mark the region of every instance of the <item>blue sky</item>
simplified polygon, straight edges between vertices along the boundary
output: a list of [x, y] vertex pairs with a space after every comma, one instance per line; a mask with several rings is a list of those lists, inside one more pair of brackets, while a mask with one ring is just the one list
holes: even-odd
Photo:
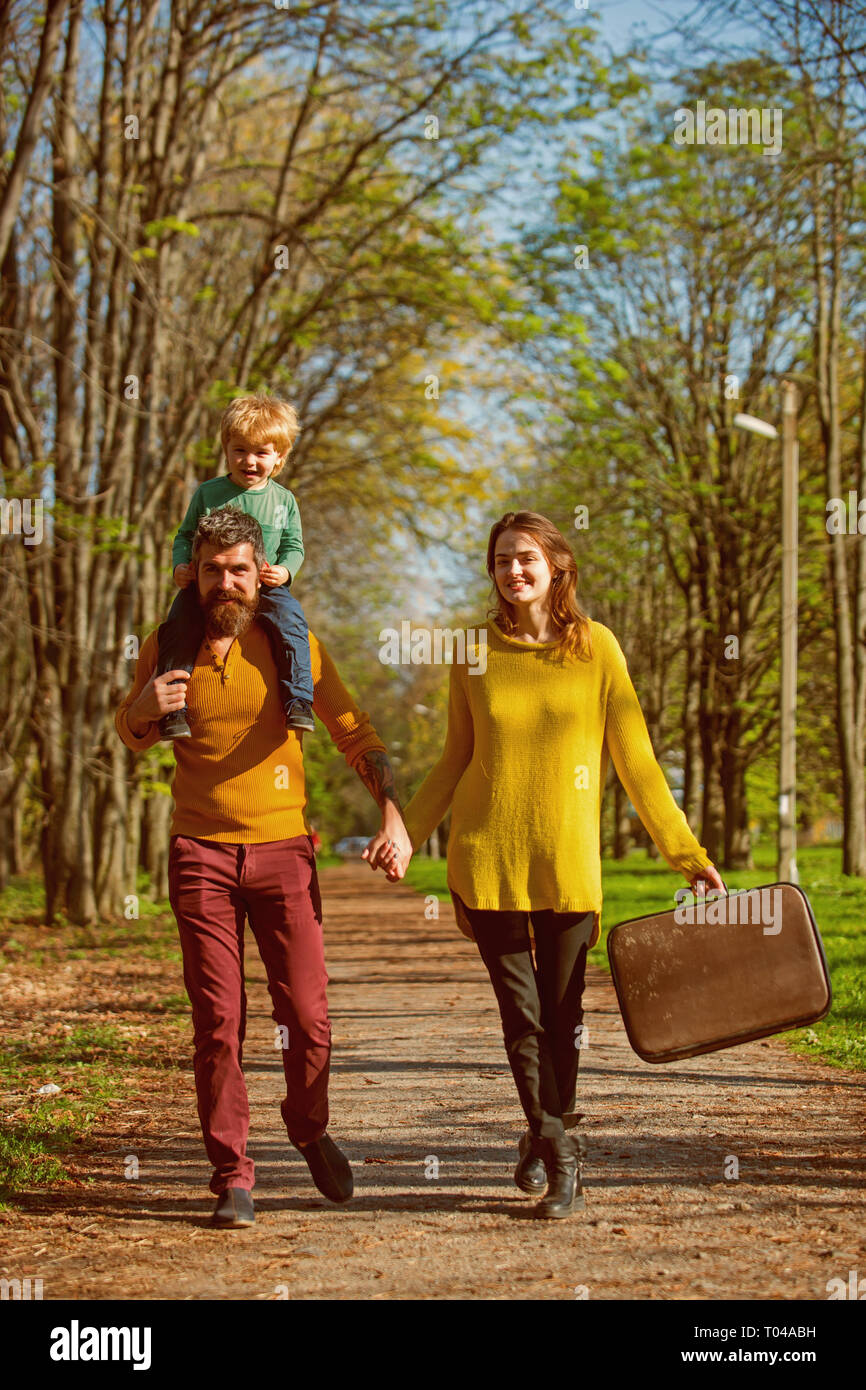
[[[587, 17], [591, 15], [599, 21], [604, 38], [615, 48], [624, 48], [632, 38], [647, 38], [661, 34], [669, 27], [671, 19], [686, 18], [697, 9], [696, 0], [589, 0], [586, 12]], [[728, 41], [735, 40], [740, 44], [749, 45], [757, 38], [758, 30], [739, 18], [736, 23], [726, 22], [720, 5], [714, 5], [712, 25], [706, 25], [706, 35], [725, 32]]]
[[[422, 559], [411, 544], [407, 548], [407, 573], [411, 574], [415, 564], [415, 583], [411, 581], [395, 600], [394, 612], [383, 616], [383, 626], [398, 625], [403, 616], [417, 622], [447, 622], [451, 608], [470, 592], [482, 574], [488, 527], [494, 518], [480, 508], [477, 563], [468, 566], [437, 547]], [[669, 32], [674, 22], [695, 15], [697, 0], [588, 0], [587, 10], [574, 12], [576, 22], [599, 23], [601, 44], [621, 53], [634, 41], [656, 39]], [[741, 21], [732, 26], [715, 4], [708, 12], [711, 18], [702, 23], [693, 52], [696, 64], [702, 61], [695, 49], [706, 44], [705, 59], [723, 34], [726, 46], [752, 52], [758, 45], [758, 31]], [[489, 411], [490, 401], [463, 399], [463, 418], [488, 437], [495, 453], [495, 410]], [[507, 235], [509, 215], [504, 202], [496, 200], [487, 207], [484, 219], [492, 231]], [[558, 151], [554, 144], [530, 149], [535, 170], [557, 159]], [[661, 42], [662, 48], [683, 58], [684, 39], [673, 33]], [[515, 200], [519, 212], [522, 197], [518, 195]], [[572, 0], [562, 0], [571, 8]]]

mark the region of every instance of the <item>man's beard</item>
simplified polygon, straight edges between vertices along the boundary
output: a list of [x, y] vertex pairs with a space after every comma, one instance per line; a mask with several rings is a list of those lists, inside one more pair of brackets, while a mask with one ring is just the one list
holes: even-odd
[[221, 598], [219, 590], [214, 590], [205, 598], [203, 605], [207, 635], [211, 637], [240, 637], [247, 631], [253, 621], [258, 605], [258, 595], [252, 599], [241, 593], [233, 593], [230, 599]]

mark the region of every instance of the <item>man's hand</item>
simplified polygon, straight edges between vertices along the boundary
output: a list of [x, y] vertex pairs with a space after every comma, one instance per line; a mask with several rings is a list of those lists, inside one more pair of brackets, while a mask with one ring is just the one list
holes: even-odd
[[156, 721], [171, 711], [182, 709], [186, 702], [186, 691], [190, 676], [186, 670], [172, 670], [159, 675], [155, 673], [128, 710], [128, 718], [134, 723], [144, 724]]
[[696, 874], [690, 882], [691, 889], [696, 897], [705, 897], [708, 890], [705, 886], [703, 893], [698, 893], [697, 884], [703, 882], [711, 888], [723, 893], [727, 891], [715, 867], [711, 865]]
[[184, 589], [192, 582], [195, 577], [195, 567], [190, 563], [176, 565], [173, 573], [174, 581], [179, 588]]
[[259, 572], [261, 581], [269, 587], [275, 587], [288, 583], [290, 577], [290, 573], [287, 567], [279, 565], [274, 566], [266, 563]]
[[381, 809], [382, 819], [380, 830], [370, 841], [361, 856], [370, 862], [371, 868], [382, 867], [389, 879], [393, 881], [403, 877], [413, 852], [412, 846], [402, 818], [402, 810], [396, 793], [393, 772], [386, 753], [381, 750], [371, 750], [363, 755], [355, 765], [356, 772]]
[[384, 818], [382, 827], [370, 840], [362, 853], [362, 857], [370, 863], [371, 869], [382, 868], [390, 881], [395, 881], [403, 878], [413, 853], [411, 842], [401, 818], [396, 817], [386, 825]]

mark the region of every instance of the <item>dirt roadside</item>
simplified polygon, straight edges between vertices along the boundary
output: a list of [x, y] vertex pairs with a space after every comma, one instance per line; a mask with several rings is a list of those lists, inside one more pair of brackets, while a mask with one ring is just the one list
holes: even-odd
[[[250, 1152], [257, 1164], [256, 1227], [219, 1233], [206, 1225], [212, 1204], [190, 1068], [154, 1075], [100, 1126], [78, 1164], [92, 1182], [28, 1197], [25, 1209], [0, 1214], [0, 1266], [6, 1275], [41, 1277], [47, 1299], [640, 1299], [827, 1299], [827, 1280], [866, 1268], [863, 1214], [865, 1076], [793, 1055], [778, 1038], [660, 1068], [641, 1063], [627, 1043], [609, 976], [598, 967], [589, 968], [578, 1108], [586, 1112], [585, 1212], [561, 1222], [537, 1222], [511, 1177], [522, 1118], [503, 1048], [495, 1001], [476, 949], [458, 933], [450, 907], [441, 903], [439, 920], [426, 920], [424, 898], [355, 864], [321, 872], [333, 1045], [330, 1132], [352, 1160], [357, 1194], [347, 1207], [335, 1207], [315, 1192], [303, 1161], [288, 1143], [279, 1116], [282, 1074], [262, 965], [247, 933], [248, 1025], [245, 1061], [251, 1107]], [[124, 1177], [124, 1157], [133, 1151], [141, 1163], [138, 1180]]]

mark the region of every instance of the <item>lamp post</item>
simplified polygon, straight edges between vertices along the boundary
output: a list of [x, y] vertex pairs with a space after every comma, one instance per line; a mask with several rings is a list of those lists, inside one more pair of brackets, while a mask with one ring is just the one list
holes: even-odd
[[[798, 543], [798, 451], [797, 428], [798, 392], [794, 382], [785, 380], [782, 384], [782, 551], [780, 649], [781, 678], [780, 707], [779, 814], [777, 877], [779, 881], [799, 882], [796, 860], [796, 730]], [[734, 425], [771, 438], [778, 438], [778, 430], [771, 424], [748, 415], [736, 414], [733, 420]]]

